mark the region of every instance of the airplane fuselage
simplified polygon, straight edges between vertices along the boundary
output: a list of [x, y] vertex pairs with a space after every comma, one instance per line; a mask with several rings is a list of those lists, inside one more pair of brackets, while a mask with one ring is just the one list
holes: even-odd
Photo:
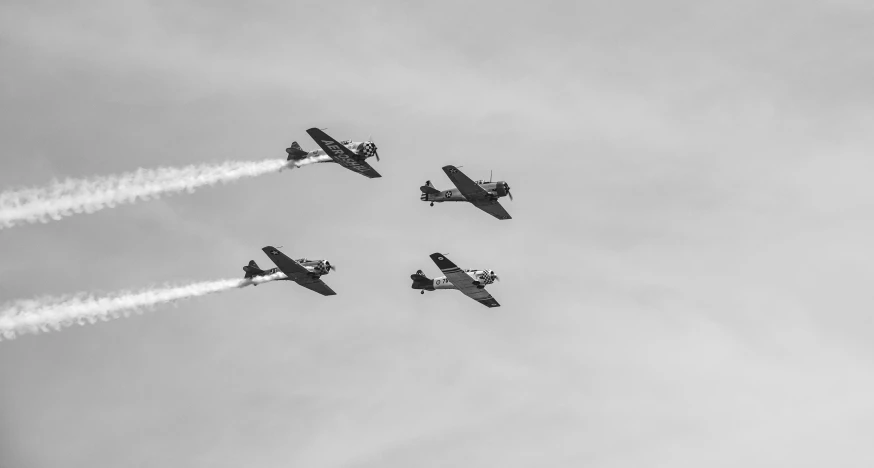
[[[442, 190], [437, 193], [422, 193], [420, 199], [429, 202], [451, 202], [468, 201], [458, 188]], [[489, 182], [477, 181], [477, 184], [487, 192], [495, 199], [507, 196], [506, 181]]]
[[[294, 261], [302, 266], [309, 272], [318, 277], [329, 274], [332, 267], [331, 266], [329, 261], [325, 260], [311, 260], [303, 258]], [[247, 276], [255, 277], [262, 276], [269, 276], [280, 272], [279, 268], [273, 268], [266, 270], [262, 270], [258, 267], [244, 266], [243, 269], [247, 274]], [[290, 280], [286, 277], [278, 278], [275, 280]]]
[[[300, 162], [305, 160], [309, 162], [320, 163], [331, 162], [335, 162], [325, 151], [320, 148], [311, 151], [297, 158], [294, 158], [293, 161]], [[366, 144], [373, 144], [370, 142], [346, 142], [342, 145], [357, 155], [361, 156], [363, 152], [363, 160], [373, 156], [374, 155], [363, 150]]]
[[[497, 278], [493, 270], [467, 270], [464, 272], [475, 281], [479, 282], [483, 286], [494, 283]], [[430, 284], [426, 283], [422, 284], [421, 287], [413, 287], [416, 289], [422, 289], [431, 291], [441, 289], [458, 289], [447, 279], [446, 275], [445, 276], [437, 277], [430, 281]]]

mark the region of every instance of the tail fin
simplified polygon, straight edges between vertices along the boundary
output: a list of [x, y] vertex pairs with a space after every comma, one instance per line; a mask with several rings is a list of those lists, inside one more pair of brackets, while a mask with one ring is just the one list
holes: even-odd
[[264, 271], [260, 269], [254, 260], [250, 260], [247, 266], [244, 266], [243, 269], [245, 273], [244, 279], [249, 279], [258, 276], [263, 275]]
[[288, 160], [298, 160], [304, 158], [308, 153], [300, 147], [300, 146], [295, 140], [289, 148], [285, 149], [288, 154]]
[[430, 180], [427, 180], [425, 185], [421, 186], [420, 189], [422, 193], [426, 194], [435, 195], [441, 193], [431, 184]]
[[414, 274], [410, 276], [413, 281], [412, 288], [415, 289], [422, 289], [433, 290], [433, 280], [428, 278], [422, 271], [423, 270], [419, 270]]

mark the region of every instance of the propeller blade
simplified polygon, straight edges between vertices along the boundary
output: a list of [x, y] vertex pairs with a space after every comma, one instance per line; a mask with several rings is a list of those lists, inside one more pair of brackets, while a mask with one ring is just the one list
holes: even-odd
[[513, 198], [512, 194], [508, 189], [508, 195], [511, 201], [513, 200]]
[[378, 152], [378, 148], [372, 138], [372, 133], [368, 138], [368, 142], [370, 142], [371, 143], [373, 147], [374, 155], [375, 156], [377, 161], [381, 161]]

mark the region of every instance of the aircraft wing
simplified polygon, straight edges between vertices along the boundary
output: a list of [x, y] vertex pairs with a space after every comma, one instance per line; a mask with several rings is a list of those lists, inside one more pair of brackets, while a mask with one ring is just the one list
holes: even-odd
[[337, 163], [351, 171], [356, 172], [369, 178], [378, 178], [382, 176], [377, 172], [363, 159], [359, 160], [357, 155], [318, 128], [311, 128], [306, 131], [315, 141], [322, 150]]
[[262, 249], [265, 253], [288, 278], [293, 281], [306, 288], [326, 296], [331, 295], [337, 294], [315, 275], [310, 272], [304, 267], [288, 257], [277, 249], [271, 246], [267, 246]]
[[313, 291], [318, 293], [324, 296], [336, 295], [336, 293], [320, 279], [317, 278], [307, 282], [298, 281], [297, 283], [302, 286]]
[[465, 197], [469, 201], [473, 202], [479, 199], [488, 199], [488, 192], [474, 182], [456, 167], [451, 165], [447, 165], [442, 168], [446, 174], [453, 183]]
[[501, 205], [490, 197], [487, 191], [473, 181], [457, 168], [451, 165], [447, 165], [442, 168], [446, 174], [466, 199], [475, 206], [498, 219], [511, 219], [511, 217]]
[[473, 205], [498, 219], [504, 220], [505, 219], [511, 219], [511, 217], [498, 201], [494, 200], [483, 200], [479, 201], [472, 202]]
[[484, 288], [478, 288], [474, 283], [474, 279], [472, 278], [442, 254], [438, 253], [434, 253], [429, 256], [446, 276], [449, 281], [461, 292], [471, 298], [490, 308], [501, 306]]

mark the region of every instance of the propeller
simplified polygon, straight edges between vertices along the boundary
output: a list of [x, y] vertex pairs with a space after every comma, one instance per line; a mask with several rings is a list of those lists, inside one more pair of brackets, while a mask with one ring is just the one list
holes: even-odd
[[335, 266], [334, 266], [328, 261], [326, 261], [325, 264], [326, 268], [327, 266], [328, 271], [332, 270], [336, 271], [337, 270]]

